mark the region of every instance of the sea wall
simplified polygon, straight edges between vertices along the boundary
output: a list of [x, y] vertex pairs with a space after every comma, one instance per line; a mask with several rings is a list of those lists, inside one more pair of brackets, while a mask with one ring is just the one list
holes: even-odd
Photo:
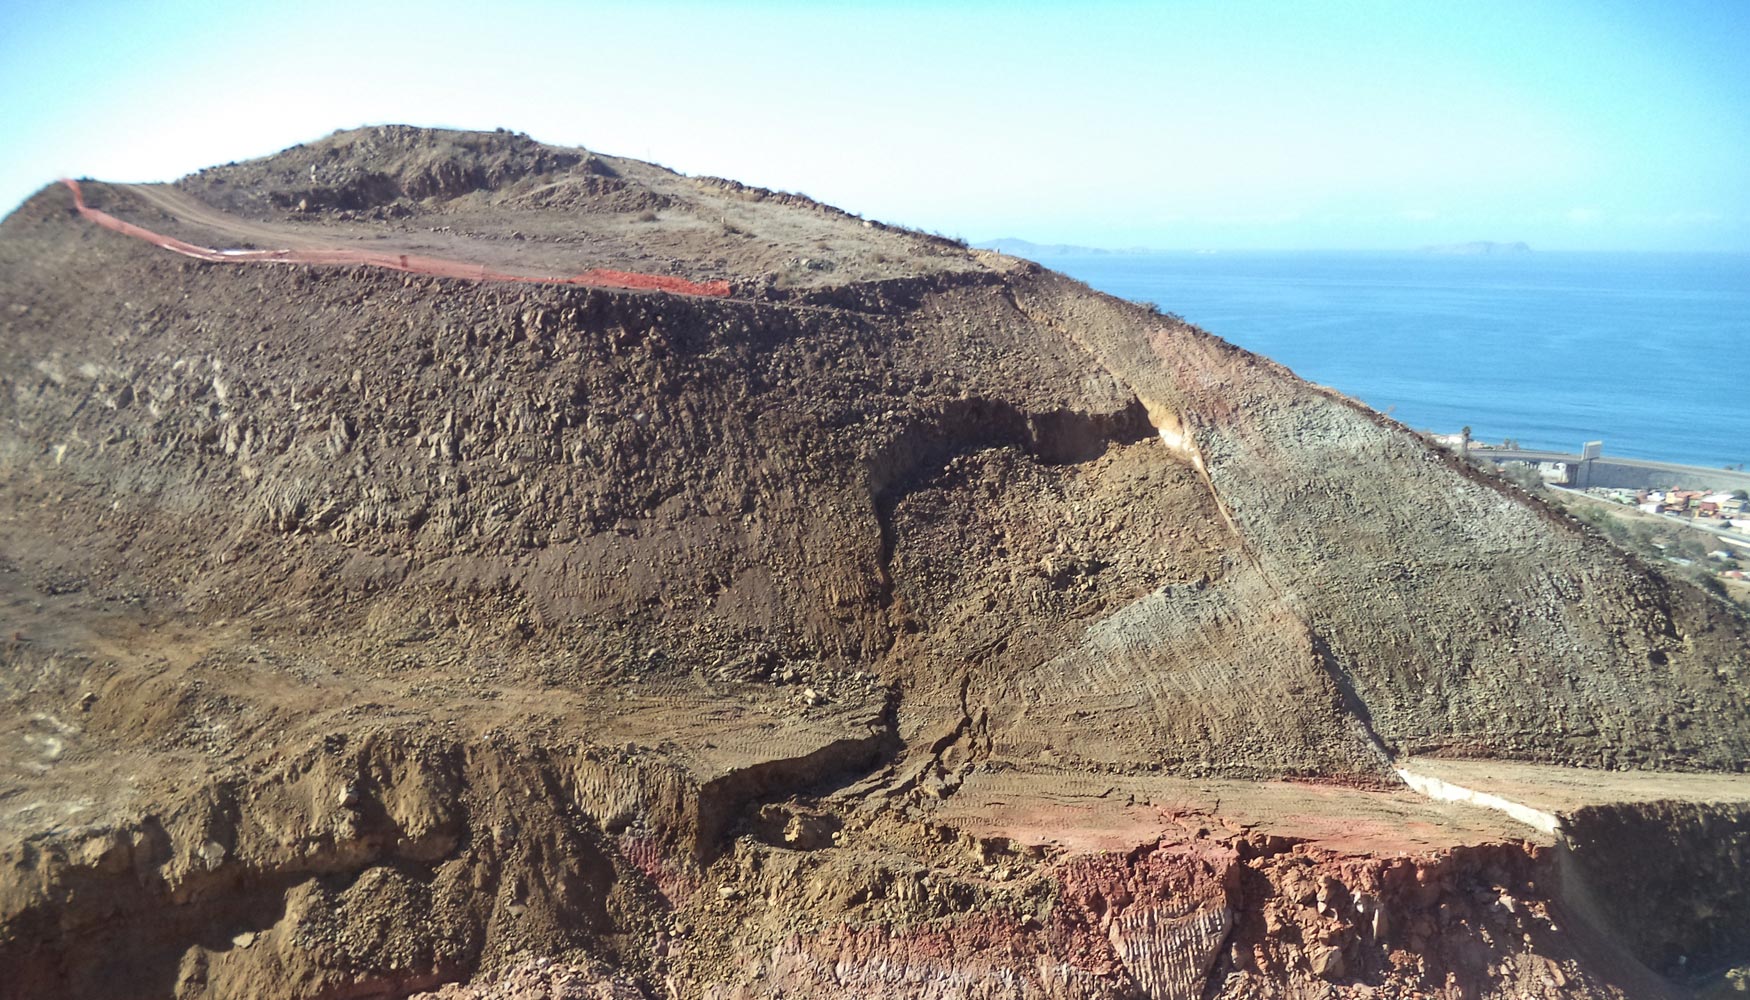
[[1583, 488], [1655, 489], [1675, 486], [1682, 488], [1723, 490], [1750, 489], [1750, 473], [1664, 463], [1614, 461], [1609, 458], [1600, 458], [1588, 463], [1580, 463], [1576, 470], [1576, 486]]
[[1501, 464], [1512, 462], [1565, 462], [1570, 466], [1570, 482], [1564, 484], [1579, 488], [1659, 489], [1663, 488], [1708, 489], [1726, 491], [1750, 488], [1750, 472], [1605, 456], [1583, 463], [1579, 455], [1555, 452], [1487, 449], [1472, 449], [1471, 456]]

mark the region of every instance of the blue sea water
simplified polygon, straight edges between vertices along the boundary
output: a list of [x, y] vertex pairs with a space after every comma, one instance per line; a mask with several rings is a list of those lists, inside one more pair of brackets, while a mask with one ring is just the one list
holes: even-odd
[[1303, 377], [1354, 396], [1414, 428], [1454, 433], [1467, 424], [1480, 441], [1516, 440], [1525, 447], [1578, 451], [1583, 441], [1602, 439], [1606, 454], [1717, 467], [1750, 462], [1750, 255], [1557, 253], [1464, 256], [1414, 253], [1225, 252], [1077, 255], [1042, 258], [1045, 264], [1122, 298], [1150, 301], [1229, 341], [1282, 362]]

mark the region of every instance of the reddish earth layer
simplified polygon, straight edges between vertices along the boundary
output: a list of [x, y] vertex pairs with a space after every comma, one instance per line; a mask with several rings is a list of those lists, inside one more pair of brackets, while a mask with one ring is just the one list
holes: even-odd
[[731, 291], [728, 281], [695, 282], [674, 277], [598, 268], [570, 277], [516, 275], [488, 270], [485, 266], [420, 255], [375, 253], [341, 249], [319, 250], [217, 250], [196, 245], [137, 226], [86, 205], [78, 181], [62, 179], [73, 194], [77, 210], [84, 218], [108, 229], [193, 258], [215, 263], [278, 263], [320, 265], [347, 265], [360, 264], [404, 272], [474, 280], [538, 284], [562, 284], [655, 291], [698, 296], [727, 297]]

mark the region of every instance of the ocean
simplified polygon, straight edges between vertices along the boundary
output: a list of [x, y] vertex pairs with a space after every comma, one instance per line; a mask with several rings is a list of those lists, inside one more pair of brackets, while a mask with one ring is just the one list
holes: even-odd
[[1750, 463], [1750, 255], [1565, 253], [1542, 252], [1469, 256], [1414, 253], [1220, 252], [1048, 256], [1041, 263], [1122, 298], [1148, 301], [1240, 346], [1277, 360], [1305, 378], [1351, 395], [1413, 428], [1449, 433], [1469, 425], [1476, 440], [1576, 452], [1584, 441], [1603, 440], [1605, 454], [1715, 467]]

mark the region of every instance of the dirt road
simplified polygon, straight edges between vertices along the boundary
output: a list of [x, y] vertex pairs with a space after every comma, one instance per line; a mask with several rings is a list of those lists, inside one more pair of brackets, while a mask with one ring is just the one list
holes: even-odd
[[680, 278], [598, 268], [573, 276], [529, 275], [490, 270], [486, 266], [457, 260], [405, 253], [374, 252], [335, 247], [307, 237], [290, 236], [273, 227], [231, 217], [166, 188], [129, 185], [124, 187], [158, 208], [179, 219], [234, 238], [280, 243], [283, 248], [270, 250], [242, 249], [222, 250], [203, 247], [131, 224], [87, 205], [77, 181], [65, 180], [81, 215], [103, 227], [181, 254], [214, 263], [264, 263], [318, 265], [364, 265], [400, 271], [471, 280], [519, 283], [584, 285], [598, 287], [656, 291], [697, 296], [728, 297], [731, 289], [726, 281], [695, 282]]

